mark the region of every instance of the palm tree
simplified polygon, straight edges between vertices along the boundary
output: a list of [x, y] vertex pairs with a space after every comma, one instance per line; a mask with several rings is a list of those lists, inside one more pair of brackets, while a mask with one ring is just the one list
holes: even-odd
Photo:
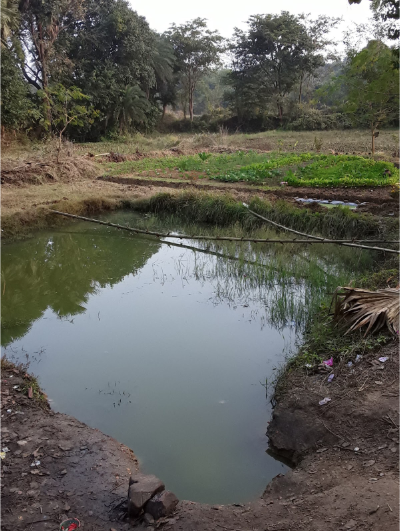
[[114, 113], [114, 118], [119, 124], [120, 134], [127, 129], [133, 123], [143, 123], [146, 119], [146, 114], [149, 110], [150, 104], [146, 97], [145, 93], [137, 86], [127, 86], [121, 96]]

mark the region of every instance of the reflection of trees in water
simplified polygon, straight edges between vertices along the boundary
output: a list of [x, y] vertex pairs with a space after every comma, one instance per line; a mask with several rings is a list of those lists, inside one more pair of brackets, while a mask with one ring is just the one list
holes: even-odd
[[[339, 285], [347, 284], [357, 272], [371, 267], [372, 257], [368, 252], [328, 245], [302, 247], [293, 245], [243, 244], [215, 242], [189, 241], [184, 243], [198, 248], [204, 252], [180, 251], [174, 256], [176, 272], [183, 283], [191, 278], [201, 283], [212, 283], [214, 291], [211, 303], [219, 304], [223, 301], [233, 305], [255, 303], [257, 307], [252, 315], [261, 319], [261, 323], [281, 327], [292, 321], [303, 327], [311, 310], [315, 309], [325, 295], [331, 293]], [[118, 283], [129, 273], [135, 274], [162, 245], [155, 239], [151, 240], [137, 237], [126, 237], [120, 232], [104, 227], [89, 230], [85, 224], [71, 225], [71, 232], [56, 232], [51, 236], [41, 235], [25, 242], [4, 247], [2, 261], [2, 313], [3, 325], [2, 344], [8, 344], [27, 332], [32, 322], [41, 317], [46, 309], [50, 308], [62, 318], [84, 312], [89, 295], [95, 293], [98, 288]], [[134, 217], [128, 213], [120, 213], [112, 219], [122, 224], [126, 222], [152, 229], [174, 230], [180, 224], [175, 221]], [[230, 234], [239, 228], [192, 227], [193, 233]], [[166, 282], [162, 268], [154, 280]], [[264, 228], [263, 237], [275, 237], [274, 232]], [[235, 255], [236, 260], [226, 258]]]
[[102, 234], [84, 233], [55, 233], [50, 236], [41, 235], [24, 242], [3, 247], [1, 288], [2, 292], [2, 345], [8, 344], [27, 333], [33, 321], [42, 316], [46, 309], [50, 308], [60, 317], [70, 316], [85, 312], [85, 308], [89, 295], [95, 293], [98, 288], [116, 284], [125, 276], [131, 273], [135, 274], [159, 248], [160, 243], [137, 239], [128, 240], [119, 234]]

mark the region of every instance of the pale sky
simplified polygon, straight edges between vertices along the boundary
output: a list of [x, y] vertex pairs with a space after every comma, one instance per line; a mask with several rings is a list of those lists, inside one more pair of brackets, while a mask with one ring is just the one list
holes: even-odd
[[288, 11], [292, 14], [310, 13], [314, 19], [321, 14], [336, 17], [343, 17], [344, 21], [340, 29], [337, 29], [333, 35], [337, 39], [341, 39], [343, 30], [354, 22], [359, 23], [366, 22], [371, 15], [369, 0], [364, 0], [358, 5], [349, 5], [347, 0], [283, 0], [274, 2], [267, 0], [244, 0], [240, 1], [214, 0], [187, 1], [179, 0], [149, 0], [145, 2], [138, 2], [134, 0], [128, 0], [135, 11], [146, 18], [151, 28], [161, 33], [168, 29], [171, 23], [181, 24], [198, 17], [206, 18], [210, 29], [219, 31], [222, 36], [228, 38], [232, 36], [234, 27], [245, 29], [247, 20], [251, 15], [262, 14], [277, 14], [283, 11]]

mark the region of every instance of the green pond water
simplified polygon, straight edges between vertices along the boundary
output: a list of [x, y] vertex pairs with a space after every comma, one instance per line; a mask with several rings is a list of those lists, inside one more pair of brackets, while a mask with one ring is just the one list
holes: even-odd
[[[179, 498], [208, 503], [240, 503], [256, 498], [274, 476], [287, 470], [285, 465], [268, 454], [267, 424], [271, 417], [270, 395], [275, 374], [300, 338], [309, 312], [342, 281], [349, 280], [355, 270], [369, 266], [370, 258], [366, 251], [333, 249], [329, 246], [260, 246], [201, 243], [189, 240], [183, 243], [201, 250], [166, 245], [155, 239], [130, 235], [112, 228], [76, 221], [60, 229], [39, 233], [28, 240], [3, 245], [1, 286], [2, 298], [2, 352], [11, 360], [29, 362], [29, 370], [38, 376], [54, 410], [72, 415], [91, 426], [100, 429], [133, 449], [144, 472], [158, 475]], [[116, 223], [183, 230], [177, 223], [120, 211], [106, 217]], [[214, 230], [198, 226], [197, 233]], [[236, 255], [239, 260], [227, 259], [226, 254]], [[265, 238], [273, 234], [264, 229]]]

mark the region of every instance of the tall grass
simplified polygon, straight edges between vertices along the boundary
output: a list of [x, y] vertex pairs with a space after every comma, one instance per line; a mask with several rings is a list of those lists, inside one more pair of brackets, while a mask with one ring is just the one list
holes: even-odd
[[[338, 238], [396, 238], [398, 231], [398, 223], [396, 219], [384, 218], [379, 221], [369, 214], [356, 214], [346, 207], [336, 207], [323, 212], [315, 212], [305, 207], [301, 208], [284, 201], [268, 202], [255, 197], [250, 202], [250, 208], [271, 220], [294, 229], [311, 234], [319, 234], [325, 237]], [[125, 207], [144, 212], [152, 212], [160, 215], [171, 214], [178, 215], [182, 221], [205, 223], [221, 226], [228, 226], [237, 223], [250, 232], [267, 224], [254, 217], [245, 209], [241, 203], [228, 196], [214, 196], [200, 193], [186, 192], [181, 194], [162, 193], [147, 199], [123, 203]]]

